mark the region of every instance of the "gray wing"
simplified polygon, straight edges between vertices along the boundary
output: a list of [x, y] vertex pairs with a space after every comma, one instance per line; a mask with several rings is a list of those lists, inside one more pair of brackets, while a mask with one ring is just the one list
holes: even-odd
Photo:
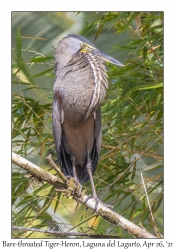
[[52, 108], [52, 116], [53, 128], [53, 132], [56, 149], [57, 156], [58, 158], [59, 164], [63, 173], [66, 175], [72, 176], [73, 175], [72, 170], [72, 165], [70, 160], [70, 156], [67, 153], [65, 149], [63, 133], [62, 129], [63, 113], [62, 109], [61, 108], [61, 103], [58, 94], [55, 94], [54, 97]]
[[92, 166], [92, 173], [94, 173], [96, 169], [98, 163], [100, 152], [102, 136], [102, 132], [101, 117], [101, 110], [100, 106], [99, 106], [96, 111], [95, 114], [95, 135], [94, 146], [91, 154]]
[[95, 136], [96, 146], [98, 157], [100, 153], [100, 152], [102, 137], [102, 126], [101, 111], [101, 107], [99, 106], [96, 111], [95, 126]]
[[[53, 102], [52, 107], [52, 115], [53, 131], [54, 139], [56, 148], [57, 156], [59, 156], [60, 153], [60, 147], [62, 135], [61, 120], [61, 105], [60, 105], [58, 96], [55, 93]], [[58, 158], [59, 163], [61, 166], [60, 161], [59, 157]]]

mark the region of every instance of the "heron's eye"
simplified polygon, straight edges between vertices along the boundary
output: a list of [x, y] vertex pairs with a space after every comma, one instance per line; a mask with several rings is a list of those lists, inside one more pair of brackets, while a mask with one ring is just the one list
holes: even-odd
[[81, 43], [81, 48], [82, 46], [81, 52], [88, 52], [94, 50], [95, 48], [91, 46], [90, 45], [85, 43]]

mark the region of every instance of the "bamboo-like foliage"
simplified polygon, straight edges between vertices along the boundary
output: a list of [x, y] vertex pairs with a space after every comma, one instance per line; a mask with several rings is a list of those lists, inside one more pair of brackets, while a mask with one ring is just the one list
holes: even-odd
[[[89, 33], [97, 41], [106, 36], [115, 38], [111, 51], [121, 56], [115, 59], [119, 59], [126, 67], [116, 67], [108, 64], [109, 87], [106, 98], [102, 106], [103, 128], [103, 140], [100, 159], [94, 179], [98, 195], [105, 203], [113, 204], [116, 211], [136, 224], [141, 223], [148, 231], [152, 231], [155, 226], [163, 234], [163, 216], [162, 211], [163, 189], [163, 55], [163, 13], [159, 12], [101, 12], [87, 14], [86, 25], [79, 33], [87, 37]], [[19, 25], [16, 31], [16, 43], [12, 53], [13, 58], [12, 73], [13, 92], [12, 93], [13, 151], [22, 156], [31, 159], [51, 173], [56, 174], [48, 165], [44, 157], [51, 153], [56, 160], [51, 121], [52, 95], [52, 88], [54, 80], [54, 63], [53, 54], [45, 54], [38, 51], [35, 47], [35, 43], [42, 45], [45, 37], [28, 35], [30, 42], [24, 48], [23, 43], [26, 38], [22, 33]], [[13, 222], [15, 226], [34, 227], [45, 229], [50, 228], [65, 231], [69, 228], [75, 228], [80, 232], [88, 232], [102, 235], [107, 233], [121, 237], [131, 237], [125, 232], [99, 217], [92, 215], [90, 211], [85, 211], [84, 207], [79, 206], [75, 212], [76, 205], [74, 201], [66, 199], [62, 193], [57, 191], [47, 183], [42, 183], [28, 175], [17, 167], [13, 166], [12, 188], [13, 208]], [[19, 232], [15, 237], [44, 237], [34, 231], [30, 234]], [[141, 178], [140, 172], [142, 172], [152, 212], [152, 219]], [[91, 192], [90, 184], [86, 183], [84, 191], [87, 195]], [[127, 35], [128, 39], [118, 43], [118, 36]], [[67, 222], [60, 222], [60, 216], [67, 219]]]

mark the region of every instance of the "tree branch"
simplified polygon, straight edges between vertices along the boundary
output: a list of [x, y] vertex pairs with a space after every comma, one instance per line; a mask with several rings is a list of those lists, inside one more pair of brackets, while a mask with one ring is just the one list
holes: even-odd
[[12, 226], [13, 231], [14, 230], [23, 231], [28, 231], [37, 232], [45, 234], [50, 234], [63, 237], [72, 236], [84, 237], [97, 238], [120, 238], [118, 237], [109, 235], [93, 234], [88, 233], [74, 232], [64, 232], [49, 230], [43, 230], [36, 228], [28, 228], [16, 226]]
[[[147, 231], [147, 230], [136, 225], [130, 221], [126, 219], [117, 213], [108, 208], [99, 202], [98, 205], [96, 212], [98, 214], [111, 223], [118, 225], [121, 228], [137, 238], [157, 238], [152, 234]], [[20, 156], [14, 153], [12, 153], [12, 162], [22, 168], [26, 170], [31, 174], [36, 177], [51, 184], [52, 185], [57, 189], [61, 189], [63, 191], [68, 190], [66, 191], [70, 192], [70, 188], [68, 184], [68, 182], [61, 180], [63, 179], [58, 178], [51, 174], [34, 164]], [[88, 196], [85, 195], [77, 198], [76, 194], [71, 194], [76, 201], [84, 205], [94, 211], [95, 207], [95, 202], [92, 198], [88, 200], [85, 205], [85, 202]]]

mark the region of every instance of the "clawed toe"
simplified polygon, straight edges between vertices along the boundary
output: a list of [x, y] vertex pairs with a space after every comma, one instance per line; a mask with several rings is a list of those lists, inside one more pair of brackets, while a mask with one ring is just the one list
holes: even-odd
[[81, 195], [82, 189], [82, 185], [78, 182], [75, 181], [75, 184], [74, 189], [72, 193], [72, 194], [76, 194], [79, 198]]
[[67, 183], [68, 189], [70, 193], [69, 195], [75, 195], [79, 197], [81, 196], [82, 186], [79, 182], [80, 181], [76, 181], [74, 178], [70, 177], [70, 179], [68, 176], [67, 181]]

